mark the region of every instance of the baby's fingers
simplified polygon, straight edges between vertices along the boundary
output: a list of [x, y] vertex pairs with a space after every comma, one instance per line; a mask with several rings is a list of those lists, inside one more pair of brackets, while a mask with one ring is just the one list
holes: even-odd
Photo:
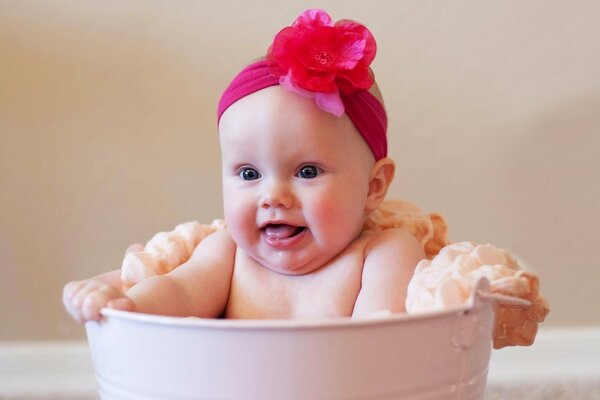
[[78, 299], [82, 294], [82, 289], [87, 288], [88, 281], [75, 281], [67, 283], [63, 290], [63, 303], [68, 313], [77, 321], [81, 322], [80, 303]]
[[70, 301], [79, 288], [83, 285], [84, 281], [74, 281], [67, 283], [63, 289], [63, 301], [66, 305], [67, 301]]
[[123, 298], [123, 294], [109, 285], [105, 285], [96, 288], [95, 290], [89, 292], [82, 301], [81, 310], [82, 319], [85, 321], [94, 320], [100, 320], [101, 318], [100, 310], [108, 305], [108, 303], [114, 300]]
[[96, 320], [100, 319], [99, 311], [111, 299], [123, 296], [121, 292], [108, 284], [93, 279], [89, 280], [69, 283], [65, 287], [63, 293], [63, 300], [68, 313], [77, 321], [81, 323], [91, 320]]

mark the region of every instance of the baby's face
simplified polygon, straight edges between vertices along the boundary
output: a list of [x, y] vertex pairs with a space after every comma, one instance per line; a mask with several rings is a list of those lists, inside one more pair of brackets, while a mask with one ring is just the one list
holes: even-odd
[[294, 275], [306, 274], [321, 267], [341, 252], [360, 234], [364, 220], [371, 168], [374, 163], [373, 155], [346, 115], [338, 118], [317, 108], [314, 101], [289, 92], [277, 85], [245, 97], [232, 105], [222, 116], [219, 127], [222, 156], [225, 219], [230, 234], [239, 247], [255, 260], [273, 271]]

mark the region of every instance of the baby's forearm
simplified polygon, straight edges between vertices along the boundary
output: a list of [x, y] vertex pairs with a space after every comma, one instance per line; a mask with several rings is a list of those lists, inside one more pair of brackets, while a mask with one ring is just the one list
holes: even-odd
[[181, 285], [176, 281], [167, 275], [153, 276], [145, 279], [128, 290], [125, 295], [134, 302], [134, 311], [139, 312], [153, 314], [175, 316], [186, 317], [193, 316], [193, 308], [189, 297]]

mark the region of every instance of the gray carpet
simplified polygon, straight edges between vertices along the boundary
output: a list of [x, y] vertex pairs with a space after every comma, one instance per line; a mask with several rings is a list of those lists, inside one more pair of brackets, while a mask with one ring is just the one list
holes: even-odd
[[488, 385], [485, 400], [600, 400], [600, 378], [596, 379], [555, 381], [550, 381], [533, 384], [522, 384], [507, 386], [502, 386]]
[[[541, 382], [534, 384], [521, 384], [508, 386], [504, 385], [488, 385], [485, 400], [600, 400], [600, 377], [599, 379], [574, 381], [570, 380], [562, 382], [558, 381]], [[6, 396], [0, 395], [0, 400], [99, 400], [99, 396], [94, 393], [77, 393], [73, 392], [69, 393], [63, 393], [57, 392], [55, 393], [22, 395]]]

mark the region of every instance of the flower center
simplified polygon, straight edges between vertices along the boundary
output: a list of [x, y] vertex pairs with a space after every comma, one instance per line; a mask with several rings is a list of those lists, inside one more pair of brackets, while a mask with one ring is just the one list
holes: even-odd
[[327, 65], [331, 63], [333, 58], [333, 57], [326, 52], [322, 51], [314, 55], [315, 60], [322, 65]]

